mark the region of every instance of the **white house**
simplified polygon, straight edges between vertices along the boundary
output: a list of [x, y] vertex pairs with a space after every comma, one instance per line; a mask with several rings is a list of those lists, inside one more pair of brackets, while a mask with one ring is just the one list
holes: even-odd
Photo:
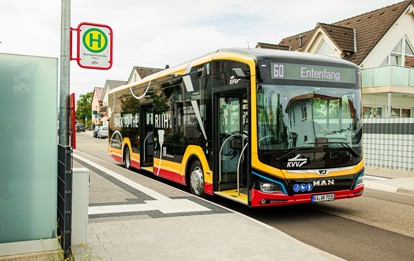
[[414, 20], [414, 4], [412, 0], [407, 0], [392, 5], [331, 24], [318, 23], [314, 29], [285, 38], [278, 44], [257, 43], [257, 48], [267, 48], [314, 53], [341, 58], [355, 63], [362, 68], [363, 104], [364, 118], [414, 118], [414, 67]]
[[350, 61], [360, 66], [362, 77], [362, 97], [364, 124], [363, 148], [365, 165], [414, 171], [414, 115], [414, 1], [407, 0], [392, 5], [359, 15], [331, 24], [318, 23], [314, 29], [285, 38], [278, 44], [258, 43], [256, 48], [268, 48], [281, 50], [306, 52], [332, 56]]
[[107, 109], [108, 103], [108, 95], [109, 91], [116, 87], [126, 84], [126, 82], [124, 81], [110, 80], [106, 80], [102, 93], [101, 98], [102, 102], [102, 106], [100, 108], [99, 113], [101, 114], [102, 118], [102, 126], [108, 126], [108, 107]]

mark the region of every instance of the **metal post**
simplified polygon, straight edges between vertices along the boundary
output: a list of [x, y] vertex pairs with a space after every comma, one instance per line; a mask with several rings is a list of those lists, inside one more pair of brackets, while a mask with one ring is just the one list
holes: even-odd
[[70, 260], [71, 253], [71, 219], [72, 199], [71, 195], [72, 187], [72, 158], [71, 149], [69, 146], [69, 126], [70, 82], [70, 14], [71, 0], [62, 0], [61, 13], [61, 45], [60, 66], [59, 111], [59, 129], [58, 133], [59, 137], [59, 148], [65, 152], [64, 154], [65, 164], [60, 164], [60, 168], [58, 174], [60, 185], [58, 185], [58, 200], [60, 208], [59, 229], [61, 229], [61, 245], [64, 252], [64, 259]]
[[62, 0], [61, 15], [61, 45], [60, 68], [60, 84], [59, 115], [59, 144], [65, 146], [69, 145], [69, 120], [70, 78], [70, 16], [71, 0]]
[[391, 113], [392, 109], [391, 111], [392, 101], [392, 95], [390, 91], [388, 94], [388, 100], [387, 104], [388, 106], [387, 110], [388, 108], [387, 114], [388, 118], [391, 118]]

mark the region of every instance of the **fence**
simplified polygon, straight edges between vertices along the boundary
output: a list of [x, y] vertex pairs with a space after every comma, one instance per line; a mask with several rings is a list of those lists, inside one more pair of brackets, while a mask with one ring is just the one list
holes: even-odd
[[72, 206], [72, 165], [73, 167], [72, 158], [72, 151], [71, 147], [67, 146], [58, 145], [58, 206], [57, 210], [58, 222], [58, 233], [59, 241], [64, 252], [64, 256], [65, 260], [70, 256], [71, 246], [71, 228]]
[[364, 119], [364, 131], [363, 142], [365, 165], [370, 166], [384, 168], [396, 169], [408, 171], [414, 171], [414, 118], [387, 118], [383, 119]]

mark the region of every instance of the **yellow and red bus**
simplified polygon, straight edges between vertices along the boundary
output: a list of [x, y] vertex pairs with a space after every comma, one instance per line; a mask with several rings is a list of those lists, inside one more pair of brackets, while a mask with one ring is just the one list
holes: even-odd
[[109, 119], [109, 154], [128, 168], [148, 171], [156, 175], [188, 186], [191, 192], [199, 196], [210, 195], [221, 196], [252, 207], [269, 206], [326, 201], [362, 196], [364, 188], [364, 167], [362, 151], [362, 118], [360, 72], [358, 66], [344, 60], [311, 54], [261, 49], [221, 49], [204, 56], [146, 77], [141, 80], [110, 90], [108, 101]]

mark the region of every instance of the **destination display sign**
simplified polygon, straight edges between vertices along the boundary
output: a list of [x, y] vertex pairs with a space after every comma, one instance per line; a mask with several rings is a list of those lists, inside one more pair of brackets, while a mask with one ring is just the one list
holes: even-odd
[[271, 63], [271, 79], [279, 80], [290, 80], [313, 81], [325, 82], [342, 83], [356, 83], [356, 72], [354, 68], [349, 68], [326, 66], [304, 64], [282, 63]]

